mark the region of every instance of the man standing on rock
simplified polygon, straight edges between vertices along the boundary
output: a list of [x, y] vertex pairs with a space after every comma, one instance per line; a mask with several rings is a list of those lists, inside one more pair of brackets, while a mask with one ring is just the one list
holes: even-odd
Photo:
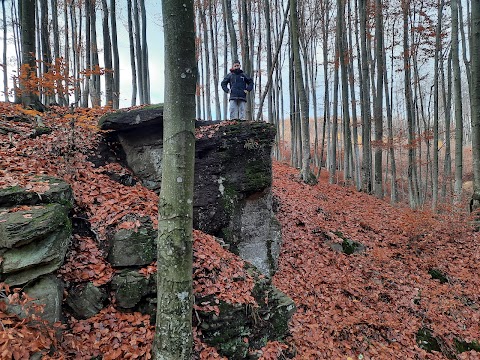
[[221, 84], [223, 91], [230, 94], [229, 100], [230, 120], [245, 120], [246, 95], [253, 90], [253, 80], [243, 72], [240, 66], [240, 61], [235, 60], [229, 74], [226, 75]]

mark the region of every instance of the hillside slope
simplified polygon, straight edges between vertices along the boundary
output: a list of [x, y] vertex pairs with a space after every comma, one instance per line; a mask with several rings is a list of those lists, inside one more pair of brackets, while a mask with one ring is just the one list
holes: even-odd
[[[439, 216], [389, 205], [385, 202], [352, 189], [328, 184], [323, 178], [317, 186], [307, 186], [297, 180], [297, 170], [275, 162], [273, 191], [278, 203], [277, 216], [283, 226], [284, 240], [278, 273], [274, 277], [275, 285], [295, 300], [298, 309], [290, 326], [292, 334], [287, 347], [273, 342], [264, 349], [263, 359], [273, 359], [283, 350], [279, 358], [292, 357], [299, 359], [442, 359], [448, 358], [475, 359], [480, 355], [475, 351], [457, 352], [477, 347], [480, 336], [480, 259], [479, 234], [472, 232], [460, 214]], [[133, 210], [156, 221], [158, 196], [138, 184], [126, 187], [111, 179], [111, 175], [129, 176], [129, 171], [116, 165], [93, 166], [91, 157], [98, 138], [96, 120], [105, 110], [77, 109], [73, 112], [59, 108], [44, 115], [0, 102], [0, 109], [5, 116], [0, 121], [0, 188], [14, 185], [29, 186], [29, 179], [38, 174], [58, 175], [72, 184], [78, 207], [75, 214], [87, 217], [96, 236], [101, 239], [107, 226], [119, 221]], [[146, 315], [119, 313], [112, 305], [91, 319], [79, 321], [69, 317], [62, 342], [56, 341], [54, 332], [0, 312], [0, 319], [4, 331], [0, 333], [0, 358], [25, 358], [25, 354], [55, 346], [48, 359], [89, 359], [102, 353], [105, 359], [128, 358], [148, 358], [153, 330]], [[243, 271], [242, 261], [231, 258], [227, 267], [222, 260], [230, 256], [210, 237], [196, 231], [196, 275], [205, 272], [206, 287], [198, 281], [196, 291], [214, 291], [229, 300], [251, 303], [248, 293], [249, 280], [228, 290], [219, 282], [212, 283], [207, 277], [215, 269], [216, 280], [227, 281], [229, 274]], [[69, 282], [91, 281], [98, 285], [108, 282], [114, 271], [103, 259], [102, 252], [93, 239], [76, 234], [74, 245], [61, 272], [63, 279]], [[199, 331], [196, 335], [196, 356], [201, 359], [219, 359], [216, 350], [203, 345]], [[52, 132], [40, 136], [39, 115]], [[152, 265], [144, 269], [146, 277], [156, 270]], [[0, 286], [0, 296], [9, 294], [9, 289]], [[436, 341], [421, 338], [417, 335], [433, 335]], [[136, 226], [126, 221], [121, 226]], [[353, 253], [349, 255], [340, 252], [344, 249]], [[430, 353], [420, 347], [437, 350]]]
[[[297, 180], [297, 171], [285, 165], [275, 163], [273, 191], [279, 202], [278, 217], [283, 227], [284, 244], [280, 259], [280, 269], [273, 279], [276, 286], [294, 299], [298, 308], [291, 325], [292, 343], [297, 352], [297, 359], [412, 359], [479, 358], [480, 352], [457, 352], [477, 348], [480, 337], [480, 249], [479, 234], [471, 231], [467, 223], [458, 215], [433, 216], [429, 213], [391, 206], [386, 202], [352, 189], [328, 184], [325, 179], [315, 186], [306, 186]], [[363, 245], [359, 252], [349, 255], [339, 252], [343, 243], [347, 249], [353, 240]], [[436, 341], [423, 338], [419, 335], [432, 334]], [[424, 349], [438, 350], [428, 354]], [[423, 340], [421, 348], [417, 342]]]

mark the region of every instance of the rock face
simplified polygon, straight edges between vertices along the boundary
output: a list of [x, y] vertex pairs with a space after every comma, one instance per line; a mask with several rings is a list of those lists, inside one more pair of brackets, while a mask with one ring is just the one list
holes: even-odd
[[[270, 189], [272, 180], [271, 167], [271, 151], [276, 129], [270, 124], [254, 122], [231, 123], [227, 124], [209, 122], [196, 122], [198, 128], [196, 145], [194, 204], [194, 227], [206, 233], [223, 238], [233, 251], [257, 267], [264, 274], [270, 276], [276, 269], [281, 241], [279, 225], [273, 214]], [[101, 129], [114, 131], [107, 136], [109, 142], [119, 144], [123, 150], [126, 163], [141, 180], [144, 186], [154, 190], [159, 190], [161, 183], [161, 169], [163, 149], [163, 109], [159, 106], [155, 111], [149, 108], [144, 116], [141, 110], [134, 112], [120, 112], [104, 116], [100, 122]]]
[[[45, 306], [44, 312], [39, 316], [53, 323], [60, 320], [62, 311], [63, 283], [52, 274], [63, 264], [72, 233], [72, 226], [68, 215], [73, 205], [73, 194], [69, 185], [62, 180], [49, 177], [39, 177], [29, 184], [28, 189], [16, 186], [0, 190], [0, 255], [2, 259], [0, 266], [0, 280], [14, 286], [28, 284], [22, 290], [34, 299], [34, 304], [40, 304]], [[13, 306], [8, 310], [25, 317], [25, 309]]]

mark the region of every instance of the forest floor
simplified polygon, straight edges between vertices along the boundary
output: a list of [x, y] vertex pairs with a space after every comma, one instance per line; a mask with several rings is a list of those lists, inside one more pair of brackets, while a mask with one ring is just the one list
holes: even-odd
[[[298, 180], [298, 170], [274, 161], [273, 168], [273, 190], [278, 218], [283, 227], [283, 244], [274, 284], [296, 301], [297, 309], [290, 326], [291, 334], [287, 340], [288, 348], [274, 343], [265, 351], [263, 359], [275, 359], [274, 354], [283, 351], [279, 359], [293, 356], [297, 359], [479, 359], [480, 334], [480, 234], [472, 230], [465, 211], [448, 211], [439, 215], [424, 211], [414, 211], [402, 206], [391, 206], [387, 202], [347, 187], [329, 184], [324, 176], [316, 186], [308, 186]], [[0, 188], [14, 185], [29, 186], [29, 180], [39, 174], [58, 175], [72, 184], [78, 208], [89, 218], [93, 231], [101, 238], [106, 227], [122, 221], [124, 215], [135, 210], [157, 222], [157, 195], [139, 185], [126, 187], [110, 179], [109, 173], [126, 174], [128, 170], [112, 163], [98, 168], [89, 161], [99, 136], [95, 123], [104, 110], [78, 109], [73, 112], [62, 108], [42, 115], [0, 102], [3, 117], [0, 121]], [[62, 343], [56, 343], [54, 332], [13, 318], [0, 310], [0, 321], [4, 331], [0, 333], [0, 358], [22, 358], [22, 356], [55, 345], [58, 349], [43, 359], [90, 359], [103, 353], [103, 359], [148, 358], [154, 331], [147, 316], [119, 313], [110, 305], [93, 318], [80, 321], [68, 318]], [[98, 286], [109, 282], [114, 272], [92, 238], [76, 235], [66, 263], [60, 272], [64, 280], [71, 283], [89, 281]], [[210, 237], [195, 230], [195, 271], [229, 255]], [[195, 333], [196, 353], [199, 359], [220, 359], [215, 351], [201, 342], [201, 333]], [[38, 116], [54, 132], [40, 136], [33, 136]], [[222, 294], [227, 298], [241, 299], [246, 289], [239, 287], [236, 293]], [[0, 286], [0, 295], [14, 297], [7, 288]], [[241, 261], [231, 260], [233, 264], [241, 270]], [[145, 269], [147, 275], [156, 270], [152, 266]], [[195, 291], [202, 291], [197, 281]], [[127, 221], [119, 226], [132, 226]], [[222, 286], [215, 290], [221, 295]]]

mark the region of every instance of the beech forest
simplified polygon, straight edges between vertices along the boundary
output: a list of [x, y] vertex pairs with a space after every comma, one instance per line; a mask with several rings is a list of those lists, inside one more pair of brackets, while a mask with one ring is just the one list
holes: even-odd
[[[396, 359], [479, 359], [480, 346], [480, 0], [1, 0], [0, 175], [0, 359], [167, 359], [171, 360]], [[254, 85], [251, 92], [245, 91], [245, 119], [231, 119], [229, 95], [220, 85], [237, 60]], [[53, 288], [41, 289], [47, 281]]]

